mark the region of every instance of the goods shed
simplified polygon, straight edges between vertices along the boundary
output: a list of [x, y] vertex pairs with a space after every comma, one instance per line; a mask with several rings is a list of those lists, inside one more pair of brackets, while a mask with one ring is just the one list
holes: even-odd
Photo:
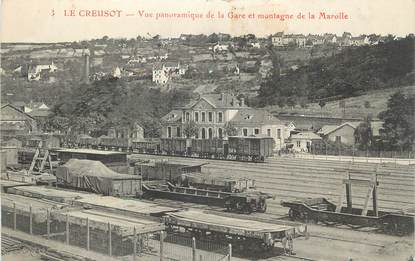
[[101, 162], [111, 169], [120, 173], [128, 173], [128, 167], [129, 169], [127, 158], [127, 153], [124, 152], [106, 151], [90, 149], [54, 149], [53, 152], [57, 154], [58, 158], [64, 163], [68, 162], [71, 159], [81, 159], [97, 161]]

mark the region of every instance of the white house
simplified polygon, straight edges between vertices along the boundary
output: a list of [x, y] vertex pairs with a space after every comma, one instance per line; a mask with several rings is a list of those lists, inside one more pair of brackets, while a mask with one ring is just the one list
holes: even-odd
[[368, 37], [364, 35], [356, 37], [354, 37], [350, 38], [350, 45], [353, 46], [358, 46], [369, 45], [370, 43], [369, 37]]
[[179, 78], [185, 74], [188, 68], [187, 66], [184, 66], [180, 64], [180, 62], [167, 62], [163, 64], [155, 66], [153, 69], [153, 82], [157, 83], [158, 84], [165, 84], [170, 80], [174, 78]]
[[295, 151], [300, 152], [310, 152], [311, 147], [312, 143], [323, 139], [318, 135], [312, 132], [299, 132], [299, 133], [291, 135], [289, 139], [290, 139], [290, 141], [293, 145], [292, 149]]
[[41, 73], [45, 72], [52, 73], [56, 72], [58, 68], [54, 64], [52, 60], [52, 63], [49, 65], [37, 65], [33, 67], [30, 68], [28, 72], [28, 76], [27, 76], [29, 81], [37, 81], [41, 79]]
[[229, 44], [221, 44], [217, 43], [217, 44], [213, 46], [213, 51], [216, 52], [224, 51], [228, 51], [229, 47]]
[[284, 34], [283, 32], [279, 32], [277, 33], [272, 36], [271, 37], [271, 42], [273, 46], [279, 46], [277, 47], [284, 46], [283, 42], [283, 38]]

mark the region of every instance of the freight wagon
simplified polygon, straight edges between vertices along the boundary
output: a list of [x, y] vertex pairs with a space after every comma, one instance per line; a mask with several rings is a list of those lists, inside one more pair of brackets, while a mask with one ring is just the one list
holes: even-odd
[[148, 138], [148, 139], [132, 141], [131, 144], [131, 150], [134, 152], [150, 154], [159, 154], [160, 152], [160, 139], [156, 139]]
[[101, 136], [98, 140], [98, 146], [106, 150], [111, 149], [122, 150], [127, 151], [127, 149], [129, 146], [129, 139], [127, 138], [118, 138], [105, 136]]
[[147, 139], [139, 141], [131, 141], [126, 138], [114, 138], [103, 136], [99, 138], [84, 139], [78, 143], [79, 147], [89, 147], [107, 150], [118, 150], [147, 154], [177, 156], [201, 158], [259, 162], [264, 162], [265, 158], [273, 156], [274, 142], [273, 138], [266, 136], [251, 136], [229, 137], [229, 140], [217, 139], [218, 138], [208, 139], [165, 138], [157, 139]]

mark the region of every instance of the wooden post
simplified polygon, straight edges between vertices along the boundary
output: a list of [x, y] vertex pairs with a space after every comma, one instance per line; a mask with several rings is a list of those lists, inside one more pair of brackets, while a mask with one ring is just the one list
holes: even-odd
[[16, 204], [17, 203], [13, 202], [13, 230], [16, 230], [17, 226], [17, 215], [16, 208]]
[[228, 261], [231, 261], [232, 259], [232, 246], [230, 243], [228, 246]]
[[87, 243], [86, 247], [89, 252], [90, 248], [90, 228], [89, 219], [87, 216], [86, 223], [86, 232], [87, 234], [86, 245]]
[[69, 241], [70, 237], [69, 236], [69, 216], [70, 215], [66, 214], [66, 244], [69, 245]]
[[111, 224], [112, 223], [108, 222], [108, 249], [109, 247], [108, 252], [109, 256], [112, 256], [112, 241], [111, 228]]
[[377, 173], [375, 173], [374, 181], [374, 185], [372, 193], [372, 198], [373, 206], [374, 216], [376, 217], [378, 216], [377, 199]]
[[348, 213], [352, 213], [352, 183], [346, 183], [346, 191], [347, 205]]
[[29, 210], [29, 224], [30, 222], [29, 227], [29, 232], [32, 236], [33, 232], [33, 213], [32, 206], [30, 203]]
[[47, 217], [47, 239], [50, 239], [50, 212], [48, 208], [46, 213]]
[[161, 231], [160, 234], [160, 261], [163, 261], [164, 260], [163, 255], [164, 255], [163, 252], [163, 247], [164, 235], [164, 231]]
[[134, 232], [133, 248], [133, 261], [136, 261], [137, 247], [137, 239], [136, 228], [134, 225], [133, 234]]
[[192, 260], [195, 261], [196, 261], [196, 241], [195, 237], [192, 237]]

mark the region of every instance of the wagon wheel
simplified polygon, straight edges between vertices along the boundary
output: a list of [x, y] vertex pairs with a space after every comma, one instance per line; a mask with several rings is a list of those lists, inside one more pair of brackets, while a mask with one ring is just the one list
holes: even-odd
[[267, 205], [265, 201], [263, 204], [262, 203], [259, 209], [260, 214], [261, 213], [265, 213], [267, 209]]
[[292, 208], [290, 208], [288, 214], [289, 218], [294, 221], [294, 220], [298, 219], [299, 215], [298, 211]]
[[300, 209], [299, 214], [299, 219], [304, 222], [307, 223], [308, 223], [309, 217], [308, 213], [304, 211], [301, 211]]
[[244, 210], [243, 210], [245, 214], [251, 214], [252, 212], [252, 208], [248, 205], [250, 204], [247, 204], [244, 206]]

